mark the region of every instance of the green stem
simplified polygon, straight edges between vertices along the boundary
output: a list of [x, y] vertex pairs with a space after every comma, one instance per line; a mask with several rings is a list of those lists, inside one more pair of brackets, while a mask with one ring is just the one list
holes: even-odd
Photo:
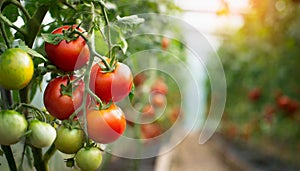
[[8, 37], [5, 31], [5, 27], [3, 22], [1, 20], [0, 22], [0, 26], [1, 34], [4, 40], [7, 47], [8, 48], [10, 48], [10, 45]]
[[111, 71], [113, 69], [111, 67], [103, 57], [97, 53], [98, 52], [93, 51], [93, 54], [97, 57], [103, 62], [105, 66], [107, 71]]
[[47, 166], [49, 162], [51, 157], [55, 154], [56, 150], [54, 143], [50, 146], [50, 147], [46, 152], [44, 155], [44, 159], [43, 157], [45, 165]]
[[37, 171], [48, 171], [48, 168], [42, 159], [42, 149], [37, 148], [33, 147], [31, 147], [34, 159], [34, 165]]
[[27, 32], [30, 32], [30, 34], [26, 34], [25, 37], [25, 42], [28, 47], [32, 47], [35, 39], [41, 28], [41, 24], [44, 18], [50, 7], [51, 6], [45, 5], [43, 6], [41, 6], [38, 8], [37, 9], [32, 17], [28, 22], [26, 25], [27, 26], [26, 28]]
[[[106, 33], [109, 52], [108, 53], [108, 58], [111, 58], [111, 43], [112, 45], [111, 40], [110, 25], [110, 24], [107, 14], [105, 7], [105, 5], [103, 1], [100, 1], [100, 4], [102, 12], [104, 16], [105, 23], [107, 26], [107, 31]], [[111, 62], [112, 64], [112, 62], [114, 63], [115, 58], [113, 55], [113, 58]]]
[[95, 97], [96, 101], [100, 103], [100, 108], [102, 108], [103, 104], [103, 103], [99, 97], [93, 92], [89, 89], [88, 88], [88, 92], [94, 99]]
[[7, 161], [9, 165], [10, 170], [13, 171], [17, 171], [17, 167], [15, 162], [13, 154], [10, 146], [1, 145], [1, 147], [6, 157]]
[[8, 26], [14, 29], [19, 32], [23, 35], [26, 36], [27, 34], [28, 33], [24, 30], [20, 28], [15, 25], [1, 13], [0, 14], [0, 20]]

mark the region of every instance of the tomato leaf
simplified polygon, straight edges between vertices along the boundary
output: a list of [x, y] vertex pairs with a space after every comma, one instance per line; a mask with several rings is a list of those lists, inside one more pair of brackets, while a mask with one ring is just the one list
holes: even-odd
[[128, 96], [131, 103], [133, 102], [134, 97], [135, 93], [134, 95], [135, 88], [135, 85], [133, 84], [132, 83], [132, 87], [130, 92]]
[[131, 29], [136, 26], [144, 22], [145, 20], [143, 18], [139, 18], [137, 15], [130, 15], [132, 16], [127, 16], [123, 17], [117, 16], [117, 25], [118, 25], [125, 29]]
[[29, 54], [35, 57], [37, 57], [43, 60], [43, 61], [47, 61], [47, 59], [42, 55], [36, 51], [32, 49], [25, 45], [21, 45], [18, 47], [24, 50]]
[[56, 45], [59, 44], [63, 39], [64, 41], [65, 36], [62, 34], [53, 34], [49, 33], [51, 34], [45, 33], [47, 34], [43, 33], [45, 34], [41, 34], [43, 39], [44, 39], [44, 41], [50, 44]]
[[18, 15], [19, 17], [18, 8], [16, 6], [12, 5], [9, 5], [5, 7], [3, 11], [4, 16], [7, 16], [5, 17], [11, 21], [9, 22], [13, 22], [12, 23], [16, 21], [17, 21]]
[[0, 56], [3, 52], [4, 54], [4, 52], [7, 48], [7, 46], [5, 44], [1, 43], [0, 44]]

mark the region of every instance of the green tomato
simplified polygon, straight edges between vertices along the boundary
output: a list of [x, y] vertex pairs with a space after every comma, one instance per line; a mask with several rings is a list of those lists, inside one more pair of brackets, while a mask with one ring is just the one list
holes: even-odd
[[28, 137], [29, 143], [35, 147], [40, 148], [47, 147], [51, 145], [54, 141], [56, 137], [56, 129], [49, 124], [44, 122], [42, 122], [36, 119], [33, 120], [29, 122], [29, 130], [31, 130], [31, 132], [29, 136]]
[[81, 169], [85, 171], [93, 171], [95, 170], [101, 165], [102, 161], [102, 156], [101, 152], [98, 148], [94, 147], [90, 148], [81, 148], [77, 153], [75, 157], [75, 159], [77, 166]]
[[18, 90], [23, 88], [27, 86], [31, 80], [34, 72], [34, 65], [32, 60], [30, 56], [25, 50], [18, 48], [12, 48], [7, 50], [1, 55], [0, 60], [0, 86], [1, 86], [6, 89], [13, 89]]
[[82, 130], [80, 129], [75, 129], [77, 128], [70, 129], [64, 126], [60, 126], [57, 130], [57, 135], [56, 139], [54, 143], [56, 148], [57, 149], [62, 152], [66, 154], [75, 154], [84, 144], [84, 134]]
[[20, 139], [25, 133], [27, 129], [28, 124], [26, 120], [24, 115], [21, 114], [16, 111], [10, 110], [3, 110], [1, 111], [0, 112], [0, 144], [3, 145], [11, 145], [17, 143]]

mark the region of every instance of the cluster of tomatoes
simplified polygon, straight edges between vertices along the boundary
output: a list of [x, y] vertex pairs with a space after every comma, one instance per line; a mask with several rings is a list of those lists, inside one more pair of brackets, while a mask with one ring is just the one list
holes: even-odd
[[[277, 103], [273, 105], [271, 104], [265, 105], [264, 112], [264, 116], [263, 114], [264, 120], [268, 123], [272, 123], [272, 121], [277, 111], [282, 112], [289, 117], [294, 118], [295, 118], [299, 107], [299, 103], [297, 100], [293, 99], [287, 95], [282, 94], [284, 93], [278, 92], [275, 97], [275, 102], [273, 103]], [[262, 92], [261, 88], [257, 87], [255, 87], [248, 92], [248, 97], [250, 101], [255, 102], [259, 101], [260, 100], [262, 96]]]
[[[142, 138], [147, 141], [159, 136], [169, 129], [173, 123], [177, 120], [182, 113], [180, 106], [175, 106], [171, 107], [167, 105], [167, 102], [169, 87], [165, 80], [164, 76], [159, 76], [155, 78], [153, 82], [149, 83], [147, 79], [151, 77], [146, 74], [146, 72], [142, 72], [136, 75], [134, 79], [134, 83], [136, 87], [136, 92], [137, 96], [141, 92], [148, 87], [150, 88], [150, 103], [141, 102], [141, 100], [136, 98], [136, 101], [140, 101], [140, 103], [144, 104], [140, 111], [141, 113], [140, 121], [141, 125], [140, 124], [141, 136]], [[172, 109], [166, 109], [170, 107]]]
[[[40, 121], [37, 117], [27, 118], [22, 114], [14, 110], [6, 110], [0, 111], [0, 144], [5, 145], [10, 145], [19, 142], [21, 138], [26, 134], [26, 142], [31, 145], [37, 148], [48, 147], [54, 143], [56, 149], [66, 154], [74, 154], [74, 159], [78, 167], [84, 170], [95, 170], [100, 166], [102, 158], [101, 150], [97, 144], [106, 144], [114, 142], [124, 133], [126, 126], [126, 121], [124, 113], [115, 103], [122, 100], [127, 97], [131, 90], [133, 82], [133, 78], [130, 68], [124, 64], [107, 58], [106, 60], [110, 67], [109, 71], [104, 64], [105, 61], [95, 62], [91, 61], [91, 53], [87, 44], [84, 30], [76, 26], [63, 26], [50, 33], [57, 36], [55, 40], [60, 39], [57, 43], [45, 39], [45, 51], [50, 62], [50, 64], [56, 67], [55, 73], [59, 73], [49, 81], [45, 90], [43, 99], [46, 110], [53, 118], [51, 124], [44, 121]], [[0, 59], [0, 86], [9, 90], [15, 89], [20, 90], [28, 85], [33, 76], [34, 68], [31, 56], [27, 54], [25, 50], [15, 48], [7, 50], [3, 53]], [[76, 75], [74, 71], [86, 69], [82, 75]], [[15, 77], [13, 85], [9, 80]], [[11, 63], [16, 66], [15, 70], [11, 65]], [[7, 130], [11, 130], [8, 134]]]

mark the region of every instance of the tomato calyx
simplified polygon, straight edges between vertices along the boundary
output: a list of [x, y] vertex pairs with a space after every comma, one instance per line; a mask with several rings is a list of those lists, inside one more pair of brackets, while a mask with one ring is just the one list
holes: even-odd
[[70, 130], [75, 129], [81, 129], [79, 122], [75, 120], [70, 121], [68, 120], [64, 120], [63, 122], [62, 120], [62, 125]]
[[60, 85], [61, 91], [60, 91], [62, 95], [66, 95], [70, 97], [73, 97], [73, 90], [77, 89], [77, 88], [79, 85], [77, 83], [79, 79], [80, 81], [81, 77], [79, 77], [72, 81], [71, 82], [70, 77], [68, 77], [67, 85], [62, 84]]
[[75, 166], [75, 160], [73, 156], [72, 158], [68, 158], [64, 160], [66, 163], [66, 167], [67, 167], [71, 168]]
[[57, 45], [62, 41], [64, 40], [68, 43], [76, 40], [80, 37], [82, 37], [87, 43], [88, 39], [84, 36], [84, 32], [83, 32], [79, 30], [79, 26], [75, 27], [72, 26], [67, 29], [62, 30], [62, 34], [51, 34], [53, 33], [45, 34], [47, 33], [42, 34], [44, 41], [50, 44]]

